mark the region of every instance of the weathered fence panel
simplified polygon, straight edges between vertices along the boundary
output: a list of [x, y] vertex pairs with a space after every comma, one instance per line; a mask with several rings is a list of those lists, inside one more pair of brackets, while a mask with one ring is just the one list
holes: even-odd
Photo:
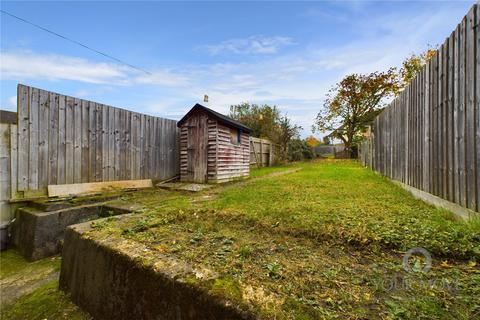
[[266, 139], [262, 139], [253, 137], [250, 137], [250, 165], [260, 167], [271, 166], [275, 164], [279, 161], [280, 153], [280, 147], [277, 145]]
[[13, 112], [0, 111], [0, 223], [9, 221], [13, 216], [13, 207], [9, 202], [11, 194], [11, 189], [12, 185], [11, 180], [11, 171], [12, 167], [15, 168], [16, 164], [12, 158], [10, 150], [16, 150], [17, 122], [17, 114]]
[[314, 150], [315, 154], [324, 157], [344, 158], [349, 158], [350, 156], [346, 151], [346, 150], [343, 144], [338, 144], [336, 145], [321, 145], [314, 147], [313, 151]]
[[370, 167], [386, 176], [473, 210], [480, 211], [480, 56], [480, 36], [479, 27], [480, 11], [478, 3], [471, 9], [458, 26], [423, 69], [409, 85], [374, 121], [373, 136], [370, 142], [365, 142], [361, 147], [360, 157], [363, 164]]
[[48, 185], [124, 180], [146, 179], [159, 180], [170, 178], [179, 173], [178, 132], [176, 121], [146, 115], [67, 96], [19, 84], [18, 89], [18, 133], [16, 139], [19, 148], [10, 150], [17, 170], [12, 170], [11, 195], [14, 199], [45, 195]]

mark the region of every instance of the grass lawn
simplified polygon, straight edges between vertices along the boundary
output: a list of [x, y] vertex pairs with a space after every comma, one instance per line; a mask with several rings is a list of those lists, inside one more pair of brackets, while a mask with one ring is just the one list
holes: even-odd
[[18, 299], [2, 304], [0, 308], [0, 319], [20, 320], [33, 319], [70, 319], [74, 320], [87, 319], [91, 319], [88, 315], [84, 313], [67, 298], [64, 293], [58, 290], [58, 282], [56, 275], [60, 268], [61, 259], [57, 256], [40, 260], [33, 262], [27, 262], [14, 248], [0, 253], [0, 285], [2, 293], [2, 302], [8, 293], [17, 295], [21, 295]]
[[[96, 224], [89, 237], [126, 237], [143, 243], [152, 249], [216, 271], [221, 277], [213, 282], [191, 281], [215, 294], [225, 296], [265, 319], [373, 319], [473, 319], [480, 313], [480, 275], [480, 221], [467, 223], [457, 220], [449, 212], [435, 208], [413, 198], [404, 190], [353, 161], [324, 160], [316, 162], [295, 164], [287, 168], [256, 169], [252, 175], [258, 177], [247, 182], [232, 184], [195, 194], [156, 190], [145, 191], [126, 195], [121, 201], [142, 203], [145, 207], [134, 220], [108, 219]], [[405, 251], [414, 247], [424, 247], [433, 257], [432, 268], [426, 273], [419, 272], [424, 262], [420, 257], [409, 260], [414, 270], [407, 273], [401, 266]], [[269, 175], [275, 172], [300, 167], [298, 172], [281, 175]]]

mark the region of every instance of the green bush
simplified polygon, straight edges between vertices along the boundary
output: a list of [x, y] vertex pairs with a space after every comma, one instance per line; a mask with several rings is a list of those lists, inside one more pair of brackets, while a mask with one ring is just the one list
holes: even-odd
[[300, 161], [304, 160], [313, 159], [315, 156], [315, 154], [311, 147], [307, 145], [306, 141], [299, 139], [291, 139], [288, 145], [288, 160], [291, 161]]

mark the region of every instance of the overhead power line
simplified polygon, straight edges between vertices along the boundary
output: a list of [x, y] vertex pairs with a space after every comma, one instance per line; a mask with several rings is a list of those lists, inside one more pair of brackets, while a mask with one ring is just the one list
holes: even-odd
[[134, 69], [145, 73], [151, 75], [151, 73], [141, 68], [135, 66], [117, 58], [88, 46], [82, 43], [67, 37], [56, 32], [43, 27], [37, 24], [15, 15], [4, 10], [0, 8], [0, 12], [16, 19], [23, 22], [33, 26], [39, 29], [51, 34], [68, 41], [78, 45], [87, 49], [103, 56]]

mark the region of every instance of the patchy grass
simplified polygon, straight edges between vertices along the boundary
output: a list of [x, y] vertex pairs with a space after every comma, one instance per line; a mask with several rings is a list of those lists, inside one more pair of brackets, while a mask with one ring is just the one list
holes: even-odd
[[269, 224], [276, 223], [287, 232], [308, 233], [316, 238], [325, 238], [363, 245], [370, 244], [379, 244], [385, 247], [403, 250], [413, 247], [421, 246], [439, 256], [467, 259], [480, 257], [480, 220], [468, 223], [456, 220], [450, 212], [435, 208], [413, 197], [406, 191], [371, 171], [363, 168], [354, 161], [325, 161], [300, 164], [302, 170], [297, 173], [255, 181], [246, 188], [229, 189], [219, 195], [217, 201], [208, 205], [215, 209], [245, 216]]
[[45, 270], [60, 271], [60, 259], [56, 257], [39, 260], [33, 262], [29, 262], [24, 259], [18, 251], [10, 249], [0, 253], [0, 280], [13, 276], [21, 274], [41, 273]]
[[294, 164], [285, 164], [283, 165], [270, 167], [266, 167], [258, 168], [254, 167], [250, 169], [250, 177], [254, 178], [259, 177], [260, 177], [273, 173], [279, 172], [286, 171], [289, 169], [294, 167]]
[[[1, 306], [0, 311], [0, 319], [90, 319], [90, 317], [84, 313], [70, 301], [62, 292], [58, 290], [58, 280], [55, 279], [57, 273], [60, 269], [61, 258], [57, 256], [43, 259], [32, 262], [26, 261], [17, 250], [10, 249], [0, 253], [0, 282], [2, 293], [2, 301], [12, 297], [7, 297], [7, 295], [20, 296], [11, 302]], [[52, 282], [47, 280], [52, 277]]]
[[58, 290], [58, 280], [55, 280], [39, 288], [32, 293], [22, 297], [12, 304], [2, 308], [0, 314], [0, 318], [14, 320], [23, 320], [27, 319], [31, 320], [56, 319], [67, 319], [71, 320], [90, 319], [92, 318], [83, 312], [66, 297], [64, 293]]
[[[351, 161], [324, 160], [317, 162], [296, 164], [302, 171], [274, 177], [265, 176], [250, 182], [202, 192], [196, 195], [155, 190], [136, 193], [123, 200], [144, 203], [145, 208], [134, 221], [112, 219], [90, 233], [94, 237], [125, 237], [145, 244], [153, 250], [188, 261], [194, 265], [206, 266], [221, 275], [214, 283], [197, 283], [214, 294], [222, 295], [250, 309], [261, 318], [294, 319], [368, 319], [372, 318], [395, 319], [472, 319], [480, 310], [480, 270], [477, 262], [480, 257], [480, 226], [478, 222], [467, 223], [457, 220], [448, 212], [435, 208], [415, 199], [398, 186]], [[413, 272], [406, 272], [402, 267], [402, 259], [406, 250], [413, 247], [424, 247], [433, 255], [432, 268], [427, 273], [417, 272], [422, 266], [422, 258], [412, 257]]]

